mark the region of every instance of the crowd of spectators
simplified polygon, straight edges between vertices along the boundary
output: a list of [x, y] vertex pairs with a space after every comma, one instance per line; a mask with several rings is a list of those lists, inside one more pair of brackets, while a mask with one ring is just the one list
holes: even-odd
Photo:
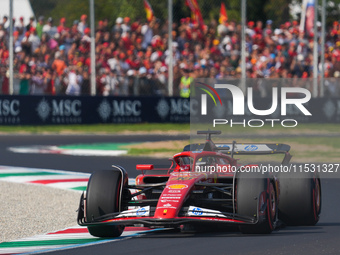
[[[88, 22], [88, 17], [84, 14], [69, 27], [65, 17], [57, 21], [50, 18], [39, 17], [37, 21], [33, 18], [26, 22], [23, 18], [13, 20], [14, 56], [15, 79], [18, 83], [18, 94], [73, 95], [90, 95], [91, 79], [90, 51], [91, 33]], [[168, 23], [155, 18], [150, 22], [131, 21], [129, 17], [117, 17], [113, 26], [109, 25], [112, 20], [104, 19], [97, 22], [95, 33], [96, 94], [124, 96], [139, 95], [167, 95], [169, 51], [168, 46]], [[174, 95], [181, 95], [183, 77], [224, 79], [241, 77], [241, 24], [231, 21], [220, 24], [215, 20], [211, 20], [208, 24], [201, 26], [192, 23], [190, 18], [182, 18], [179, 23], [174, 23], [172, 32], [173, 42], [172, 46], [174, 63]], [[248, 78], [307, 78], [313, 76], [313, 34], [305, 34], [301, 32], [297, 21], [287, 22], [275, 28], [271, 20], [261, 21], [248, 21], [246, 29], [246, 73]], [[340, 77], [340, 26], [336, 20], [331, 28], [327, 28], [325, 52], [325, 77]], [[0, 26], [0, 60], [1, 72], [0, 82], [2, 94], [7, 94], [9, 89], [8, 73], [9, 45], [9, 20], [4, 16]], [[319, 22], [316, 32], [321, 33]]]

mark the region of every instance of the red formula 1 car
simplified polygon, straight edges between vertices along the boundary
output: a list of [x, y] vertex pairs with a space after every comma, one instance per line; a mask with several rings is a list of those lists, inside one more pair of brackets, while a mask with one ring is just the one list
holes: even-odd
[[154, 169], [154, 165], [137, 165], [137, 170], [141, 170], [141, 174], [137, 176], [135, 185], [128, 184], [128, 174], [121, 166], [115, 166], [110, 170], [93, 172], [89, 180], [86, 192], [82, 194], [78, 214], [78, 225], [87, 226], [89, 231], [93, 236], [104, 237], [115, 237], [120, 236], [126, 226], [133, 226], [137, 224], [155, 228], [162, 227], [169, 227], [174, 228], [186, 226], [192, 227], [217, 225], [222, 226], [238, 226], [242, 233], [253, 233], [266, 234], [270, 233], [281, 223], [297, 225], [314, 225], [318, 222], [321, 209], [321, 188], [320, 179], [313, 175], [301, 178], [295, 175], [284, 178], [278, 174], [271, 174], [260, 172], [260, 165], [240, 165], [234, 156], [243, 154], [252, 155], [281, 153], [285, 155], [282, 164], [288, 164], [291, 157], [289, 153], [290, 146], [283, 144], [216, 144], [211, 141], [211, 134], [220, 134], [220, 131], [198, 131], [198, 134], [207, 134], [207, 141], [202, 144], [192, 144], [185, 146], [183, 151], [173, 156], [171, 166], [163, 173], [165, 169]]

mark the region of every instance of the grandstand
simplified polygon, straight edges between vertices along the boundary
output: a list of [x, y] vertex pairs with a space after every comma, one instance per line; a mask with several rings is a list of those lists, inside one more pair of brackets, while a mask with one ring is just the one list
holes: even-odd
[[[14, 94], [27, 95], [89, 95], [91, 86], [90, 46], [91, 40], [91, 32], [88, 15], [84, 14], [77, 19], [69, 21], [67, 16], [56, 20], [50, 17], [40, 16], [33, 20], [22, 17], [15, 21], [13, 29], [14, 57]], [[135, 96], [167, 96], [169, 62], [168, 23], [155, 17], [148, 21], [132, 20], [128, 16], [102, 19], [95, 23], [95, 32], [96, 95]], [[231, 20], [226, 20], [222, 23], [214, 18], [202, 25], [187, 17], [182, 17], [178, 23], [174, 22], [171, 33], [173, 41], [171, 46], [173, 54], [173, 93], [176, 97], [180, 95], [182, 77], [222, 79], [241, 78], [241, 23]], [[284, 23], [275, 26], [271, 20], [264, 21], [254, 20], [246, 23], [246, 77], [276, 79], [280, 78], [303, 79], [313, 78], [313, 34], [301, 32], [299, 20], [288, 20]], [[326, 28], [324, 74], [326, 78], [336, 78], [340, 77], [340, 27], [338, 21], [334, 21], [331, 26]], [[0, 24], [0, 52], [1, 76], [0, 80], [1, 94], [9, 94], [9, 29], [4, 20]], [[339, 96], [339, 87], [333, 79], [329, 79], [326, 83], [325, 95]], [[317, 34], [321, 34], [321, 23], [318, 22]], [[322, 50], [318, 47], [319, 56]]]

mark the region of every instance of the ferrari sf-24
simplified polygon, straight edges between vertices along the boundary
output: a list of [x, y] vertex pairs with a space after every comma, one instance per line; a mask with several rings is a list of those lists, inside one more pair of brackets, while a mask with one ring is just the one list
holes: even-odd
[[242, 233], [253, 234], [268, 234], [280, 226], [287, 225], [314, 225], [318, 222], [321, 210], [321, 187], [320, 178], [313, 174], [300, 177], [298, 173], [282, 177], [281, 173], [272, 174], [257, 171], [259, 164], [253, 164], [243, 165], [234, 157], [238, 155], [248, 155], [283, 154], [284, 158], [280, 165], [288, 165], [291, 158], [289, 145], [283, 144], [240, 144], [235, 142], [229, 143], [214, 143], [210, 136], [220, 134], [220, 131], [200, 131], [196, 133], [206, 135], [206, 143], [196, 143], [185, 146], [182, 152], [175, 154], [171, 159], [171, 167], [158, 169], [151, 164], [136, 165], [136, 169], [142, 172], [136, 178], [135, 184], [128, 184], [128, 173], [121, 166], [113, 165], [112, 169], [96, 171], [90, 177], [86, 191], [81, 195], [78, 213], [78, 224], [87, 227], [91, 235], [99, 237], [119, 237], [124, 230], [125, 226], [143, 226], [153, 228], [196, 228], [201, 226], [208, 227], [238, 227]]

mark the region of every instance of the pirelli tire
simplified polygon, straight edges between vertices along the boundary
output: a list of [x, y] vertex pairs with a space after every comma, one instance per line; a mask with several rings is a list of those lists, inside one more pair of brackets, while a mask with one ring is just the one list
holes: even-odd
[[[118, 212], [120, 211], [121, 195], [122, 190], [122, 185], [126, 185], [128, 179], [124, 169], [118, 167], [113, 169], [107, 170], [103, 170], [97, 171], [92, 174], [90, 178], [87, 186], [86, 197], [86, 211], [86, 223], [94, 223], [98, 217], [108, 214]], [[99, 225], [95, 226], [88, 226], [88, 230], [91, 235], [98, 237], [119, 237], [122, 233], [124, 229], [124, 226], [118, 225]], [[124, 174], [126, 176], [124, 179]]]
[[279, 208], [279, 219], [288, 225], [297, 226], [297, 225], [304, 226], [314, 226], [318, 222], [320, 217], [322, 200], [321, 193], [321, 181], [314, 173], [295, 173], [288, 176], [282, 174], [278, 176], [280, 184], [280, 200], [278, 208]]
[[255, 220], [260, 219], [256, 224], [250, 224], [240, 225], [239, 230], [244, 234], [270, 234], [274, 230], [277, 217], [277, 203], [276, 186], [273, 181], [269, 176], [256, 173], [237, 173], [236, 186], [236, 210], [239, 215], [253, 218]]

